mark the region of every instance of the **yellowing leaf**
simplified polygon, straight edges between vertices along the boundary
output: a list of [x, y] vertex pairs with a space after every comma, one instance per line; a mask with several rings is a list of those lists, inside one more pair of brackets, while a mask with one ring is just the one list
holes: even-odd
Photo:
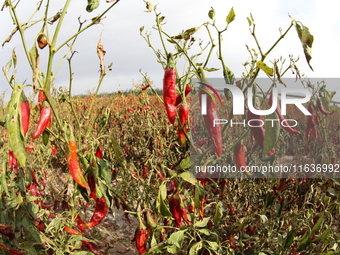
[[260, 61], [258, 61], [258, 68], [259, 68], [263, 71], [269, 76], [273, 76], [273, 72], [274, 74], [273, 68], [272, 68], [268, 66], [264, 62]]

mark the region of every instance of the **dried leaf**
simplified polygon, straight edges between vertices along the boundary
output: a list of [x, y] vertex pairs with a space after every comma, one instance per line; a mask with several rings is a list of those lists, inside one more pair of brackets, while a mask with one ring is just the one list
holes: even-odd
[[101, 43], [101, 39], [99, 39], [99, 41], [97, 45], [97, 54], [99, 58], [100, 62], [100, 73], [102, 77], [105, 73], [104, 56], [106, 52], [104, 49], [104, 47]]

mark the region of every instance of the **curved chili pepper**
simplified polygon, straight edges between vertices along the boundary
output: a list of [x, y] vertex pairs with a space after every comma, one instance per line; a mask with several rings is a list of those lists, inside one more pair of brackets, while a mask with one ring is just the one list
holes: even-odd
[[137, 227], [134, 238], [135, 240], [135, 244], [139, 254], [143, 254], [147, 252], [146, 246], [147, 234], [147, 230], [140, 227]]
[[321, 100], [319, 99], [318, 98], [317, 103], [318, 108], [322, 114], [327, 115], [331, 115], [335, 112], [334, 111], [330, 112], [325, 109], [323, 105]]
[[66, 155], [66, 156], [68, 163], [68, 167], [73, 178], [79, 185], [85, 188], [87, 188], [89, 187], [84, 177], [78, 161], [77, 152], [77, 148], [76, 143], [73, 139], [75, 138], [71, 137], [71, 139], [68, 143], [69, 150], [68, 148]]
[[[284, 130], [290, 133], [295, 134], [300, 134], [302, 133], [297, 130], [293, 129], [292, 127], [288, 126], [281, 125]], [[276, 110], [275, 110], [279, 118], [280, 122], [280, 124], [286, 121], [284, 117], [282, 116], [281, 111], [279, 104], [279, 102], [278, 102]], [[273, 94], [271, 93], [269, 98], [269, 102], [268, 103], [270, 107], [272, 106]]]
[[174, 64], [172, 58], [172, 54], [169, 54], [169, 60], [167, 66], [166, 65], [163, 81], [163, 97], [164, 103], [170, 123], [174, 124], [176, 116], [176, 71], [174, 68]]
[[50, 106], [47, 103], [41, 108], [39, 120], [34, 133], [32, 136], [33, 139], [37, 138], [39, 136], [43, 133], [46, 127], [50, 127], [51, 122], [52, 110]]
[[[181, 146], [183, 146], [184, 145], [186, 141], [186, 137], [185, 133], [187, 130], [187, 126], [189, 115], [189, 107], [186, 105], [181, 105], [178, 112], [180, 121], [180, 125], [178, 127], [178, 140]], [[183, 132], [182, 130], [183, 128]]]
[[307, 141], [310, 141], [310, 137], [311, 133], [313, 133], [315, 141], [317, 138], [317, 131], [315, 125], [314, 107], [313, 104], [309, 104], [308, 107], [308, 111], [312, 114], [307, 116], [307, 128], [306, 133]]
[[[178, 106], [182, 101], [182, 95], [178, 95], [176, 98], [176, 102], [175, 105]], [[185, 97], [190, 93], [191, 89], [191, 88], [188, 84], [185, 89]]]
[[86, 232], [85, 227], [85, 225], [80, 215], [79, 214], [76, 216], [76, 220], [78, 228], [84, 233]]
[[21, 104], [21, 121], [23, 133], [23, 134], [25, 137], [28, 130], [29, 126], [30, 112], [30, 106], [28, 101], [26, 97], [22, 94], [24, 98]]
[[236, 145], [234, 148], [234, 153], [233, 158], [235, 163], [238, 170], [242, 170], [246, 175], [251, 176], [252, 174], [244, 170], [246, 170], [245, 152], [243, 150], [243, 143], [241, 142], [237, 144]]
[[201, 83], [201, 89], [198, 90], [200, 102], [201, 104], [201, 99], [203, 94], [207, 95], [207, 114], [203, 116], [205, 123], [206, 126], [208, 130], [208, 133], [211, 138], [213, 142], [214, 152], [219, 156], [223, 155], [222, 154], [222, 132], [221, 125], [215, 125], [214, 127], [214, 119], [218, 119], [217, 106], [213, 99], [211, 97], [206, 91], [207, 91], [211, 94], [215, 94], [215, 93], [212, 87], [207, 85], [208, 84]]
[[[247, 118], [249, 120], [253, 120], [252, 123], [252, 127], [250, 127], [252, 135], [258, 145], [263, 149], [264, 147], [265, 130], [262, 125], [261, 127], [262, 121], [262, 116], [257, 115], [253, 113], [248, 109]], [[275, 152], [275, 150], [273, 147], [268, 153], [268, 155], [272, 156]], [[260, 108], [256, 107], [254, 107], [255, 109], [260, 110]]]
[[105, 217], [108, 211], [108, 207], [106, 203], [106, 201], [104, 197], [100, 197], [102, 198], [97, 198], [95, 199], [96, 203], [96, 205], [94, 213], [92, 216], [90, 223], [86, 223], [86, 226], [89, 227], [93, 227], [99, 224]]

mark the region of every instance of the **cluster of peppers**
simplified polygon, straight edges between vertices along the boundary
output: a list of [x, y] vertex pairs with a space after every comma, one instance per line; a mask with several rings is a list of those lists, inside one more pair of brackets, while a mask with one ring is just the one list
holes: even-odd
[[[163, 81], [163, 99], [167, 114], [169, 122], [174, 125], [176, 118], [176, 108], [179, 104], [178, 114], [180, 122], [178, 126], [178, 140], [181, 146], [184, 146], [186, 142], [186, 134], [188, 124], [189, 114], [189, 108], [185, 101], [182, 103], [182, 95], [176, 95], [176, 81], [177, 77], [176, 73], [175, 64], [174, 64], [172, 55], [170, 52], [169, 56], [167, 66], [166, 65]], [[186, 85], [185, 92], [185, 98], [190, 92], [190, 87]]]

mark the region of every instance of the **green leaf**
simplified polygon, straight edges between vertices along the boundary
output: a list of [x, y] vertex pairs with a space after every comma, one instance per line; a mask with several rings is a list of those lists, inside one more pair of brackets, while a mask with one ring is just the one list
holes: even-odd
[[168, 240], [168, 243], [172, 244], [179, 248], [182, 248], [182, 245], [184, 240], [184, 236], [185, 230], [180, 230], [178, 231], [177, 231], [171, 234], [171, 235]]
[[263, 225], [268, 226], [269, 224], [269, 223], [268, 219], [266, 215], [259, 215], [262, 221], [263, 221]]
[[214, 19], [215, 15], [215, 11], [213, 7], [212, 6], [210, 11], [209, 9], [208, 16], [212, 21]]
[[299, 38], [302, 44], [302, 45], [307, 62], [312, 71], [313, 69], [311, 65], [310, 66], [310, 61], [312, 57], [312, 46], [314, 39], [313, 35], [310, 33], [309, 28], [305, 26], [300, 22], [299, 23], [294, 20], [293, 19], [293, 24], [295, 27]]
[[308, 228], [304, 235], [303, 235], [298, 243], [298, 246], [296, 250], [294, 251], [297, 252], [302, 252], [300, 251], [306, 250], [306, 249], [311, 243], [310, 236], [311, 238], [311, 230], [308, 226]]
[[211, 217], [207, 217], [203, 218], [203, 220], [199, 221], [194, 224], [194, 227], [206, 227], [208, 222], [210, 218]]
[[223, 203], [220, 201], [219, 201], [216, 206], [216, 210], [213, 218], [214, 225], [217, 225], [220, 221], [223, 215], [224, 210], [223, 207]]
[[252, 24], [252, 22], [250, 18], [248, 17], [247, 16], [248, 25], [251, 26]]
[[273, 121], [278, 119], [278, 117], [275, 111], [269, 115], [267, 115], [266, 120], [265, 129], [265, 133], [264, 144], [263, 153], [266, 155], [275, 145], [279, 137], [280, 133], [280, 127], [281, 129], [280, 122], [278, 121]]
[[259, 68], [263, 71], [269, 76], [273, 76], [274, 73], [273, 68], [269, 67], [268, 65], [261, 61], [258, 61], [258, 68]]
[[9, 142], [11, 150], [13, 150], [15, 156], [19, 162], [22, 167], [26, 167], [26, 149], [24, 143], [24, 138], [21, 133], [20, 118], [20, 112], [19, 114], [20, 109], [22, 89], [21, 85], [15, 85], [12, 92], [11, 98], [8, 104], [8, 109], [6, 122], [9, 136]]
[[295, 230], [290, 231], [287, 235], [284, 245], [284, 248], [288, 249], [292, 244], [296, 235], [297, 231]]
[[178, 247], [174, 245], [169, 245], [171, 246], [167, 246], [167, 251], [172, 254], [178, 254], [181, 250], [181, 248], [178, 248]]
[[229, 12], [228, 17], [227, 15], [226, 20], [227, 24], [229, 24], [234, 20], [236, 15], [235, 14], [233, 7], [232, 7], [230, 11]]
[[205, 235], [210, 236], [211, 235], [211, 231], [210, 230], [205, 228], [206, 229], [198, 229], [198, 233], [199, 232]]
[[203, 186], [200, 185], [200, 183], [197, 183], [195, 186], [195, 194], [194, 199], [195, 209], [200, 208], [201, 202], [202, 198], [203, 199], [205, 191], [203, 187]]
[[120, 146], [116, 140], [112, 138], [111, 141], [113, 145], [113, 147], [115, 154], [116, 157], [118, 162], [123, 169], [126, 169], [126, 164], [127, 164], [126, 160], [124, 156], [124, 154]]
[[190, 168], [190, 157], [188, 157], [186, 158], [181, 160], [181, 161], [178, 167], [176, 168], [180, 170], [182, 169], [186, 169]]
[[36, 87], [38, 83], [39, 74], [39, 70], [40, 60], [38, 50], [36, 46], [36, 42], [35, 41], [30, 51], [29, 52], [30, 63], [33, 71], [33, 78], [32, 76], [33, 82], [33, 86]]
[[182, 173], [178, 176], [180, 177], [185, 181], [190, 183], [194, 185], [196, 185], [197, 181], [197, 180], [191, 172], [187, 171]]
[[86, 8], [87, 13], [88, 12], [91, 12], [95, 9], [99, 7], [100, 0], [88, 0], [88, 4]]
[[311, 236], [312, 236], [318, 232], [321, 228], [322, 225], [324, 221], [324, 215], [322, 214], [319, 218], [318, 220], [313, 227], [311, 231]]
[[203, 245], [203, 241], [200, 241], [192, 245], [189, 251], [189, 255], [194, 255], [198, 254], [198, 251], [202, 249]]
[[94, 255], [94, 253], [87, 251], [78, 251], [74, 253], [72, 254], [74, 255]]
[[17, 58], [15, 50], [15, 47], [12, 51], [12, 58], [14, 69], [16, 67], [17, 63]]
[[320, 236], [313, 240], [313, 242], [317, 243], [321, 241], [323, 241], [328, 238], [328, 237], [331, 232], [331, 226], [328, 226], [328, 227]]

